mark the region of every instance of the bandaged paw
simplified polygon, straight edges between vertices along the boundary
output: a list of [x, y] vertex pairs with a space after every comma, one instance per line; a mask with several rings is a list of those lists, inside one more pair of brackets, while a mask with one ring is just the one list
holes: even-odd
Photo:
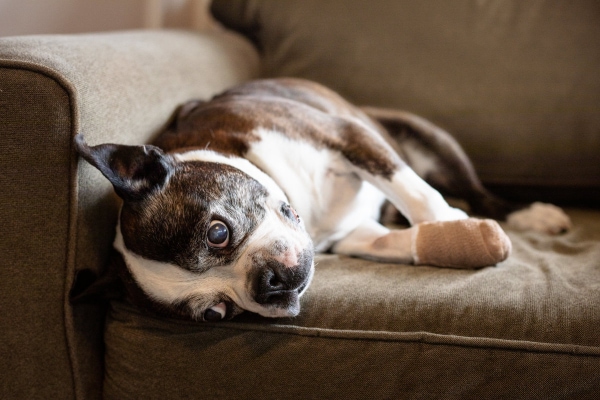
[[495, 220], [470, 218], [456, 221], [426, 222], [413, 226], [414, 231], [412, 245], [413, 260], [416, 265], [426, 265], [459, 268], [475, 268], [494, 265], [506, 259], [510, 254], [512, 247], [510, 240]]

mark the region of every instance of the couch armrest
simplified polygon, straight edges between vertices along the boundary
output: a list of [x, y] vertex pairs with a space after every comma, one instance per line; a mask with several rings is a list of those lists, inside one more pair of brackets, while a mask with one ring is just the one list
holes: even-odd
[[95, 170], [78, 159], [73, 150], [72, 137], [80, 131], [91, 145], [103, 142], [145, 143], [162, 128], [177, 105], [191, 98], [205, 98], [232, 85], [255, 77], [258, 72], [258, 57], [252, 46], [237, 36], [224, 32], [200, 34], [180, 31], [133, 31], [104, 34], [33, 36], [0, 39], [0, 213], [0, 307], [3, 315], [0, 321], [0, 370], [10, 374], [0, 386], [0, 398], [99, 398], [102, 379], [101, 338], [102, 310], [95, 308], [71, 308], [67, 297], [76, 270], [86, 268], [99, 271], [107, 259], [113, 236], [118, 204], [107, 181]]

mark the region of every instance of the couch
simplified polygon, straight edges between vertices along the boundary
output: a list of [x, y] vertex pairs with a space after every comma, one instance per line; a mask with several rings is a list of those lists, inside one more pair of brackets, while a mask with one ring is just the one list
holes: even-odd
[[[0, 38], [0, 372], [1, 399], [176, 399], [183, 398], [254, 399], [450, 399], [487, 398], [592, 399], [600, 393], [600, 146], [600, 45], [599, 7], [594, 0], [573, 2], [409, 1], [373, 0], [369, 2], [298, 0], [282, 2], [215, 0], [211, 9], [223, 28], [201, 33], [167, 30], [75, 35], [49, 35]], [[245, 313], [228, 322], [201, 323], [157, 318], [121, 300], [74, 304], [69, 299], [73, 286], [101, 274], [109, 261], [119, 203], [107, 181], [73, 152], [72, 137], [81, 131], [89, 142], [147, 143], [164, 128], [176, 106], [191, 98], [207, 98], [234, 84], [263, 76], [296, 76], [317, 80], [335, 89], [356, 103], [409, 109], [452, 131], [471, 157], [486, 185], [512, 199], [554, 201], [566, 207], [575, 227], [560, 237], [506, 230], [513, 243], [513, 255], [497, 266], [470, 270], [383, 264], [329, 254], [318, 255], [315, 279], [303, 299], [299, 317], [272, 320]]]

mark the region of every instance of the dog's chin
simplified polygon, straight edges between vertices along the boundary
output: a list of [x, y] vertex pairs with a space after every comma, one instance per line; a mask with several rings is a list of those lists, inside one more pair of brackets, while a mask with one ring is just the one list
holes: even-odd
[[268, 304], [262, 304], [255, 302], [244, 307], [242, 307], [249, 311], [255, 313], [263, 317], [271, 318], [294, 317], [298, 315], [300, 311], [300, 293], [296, 290], [291, 291], [286, 291], [279, 294], [276, 302]]
[[298, 301], [284, 308], [274, 306], [268, 307], [260, 307], [257, 311], [258, 314], [264, 317], [271, 318], [278, 318], [293, 317], [297, 316], [300, 312], [300, 302]]

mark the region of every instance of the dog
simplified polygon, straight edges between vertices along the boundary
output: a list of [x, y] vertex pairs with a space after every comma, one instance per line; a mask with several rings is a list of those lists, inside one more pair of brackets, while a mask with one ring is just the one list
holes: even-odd
[[286, 78], [247, 82], [206, 101], [191, 101], [178, 108], [170, 124], [152, 145], [128, 146], [114, 144], [88, 145], [80, 134], [74, 139], [77, 152], [107, 178], [122, 201], [114, 246], [119, 254], [118, 274], [133, 302], [162, 315], [202, 321], [227, 320], [246, 310], [268, 317], [290, 317], [300, 313], [300, 299], [313, 278], [315, 252], [330, 252], [385, 262], [414, 263], [409, 230], [387, 228], [379, 222], [385, 202], [391, 203], [411, 225], [432, 221], [450, 221], [468, 218], [465, 212], [448, 204], [442, 194], [465, 200], [475, 215], [509, 221], [507, 226], [556, 234], [571, 229], [570, 219], [559, 207], [538, 203], [520, 208], [491, 194], [482, 185], [464, 151], [446, 131], [415, 115], [400, 111], [354, 106], [329, 89], [312, 81]]

